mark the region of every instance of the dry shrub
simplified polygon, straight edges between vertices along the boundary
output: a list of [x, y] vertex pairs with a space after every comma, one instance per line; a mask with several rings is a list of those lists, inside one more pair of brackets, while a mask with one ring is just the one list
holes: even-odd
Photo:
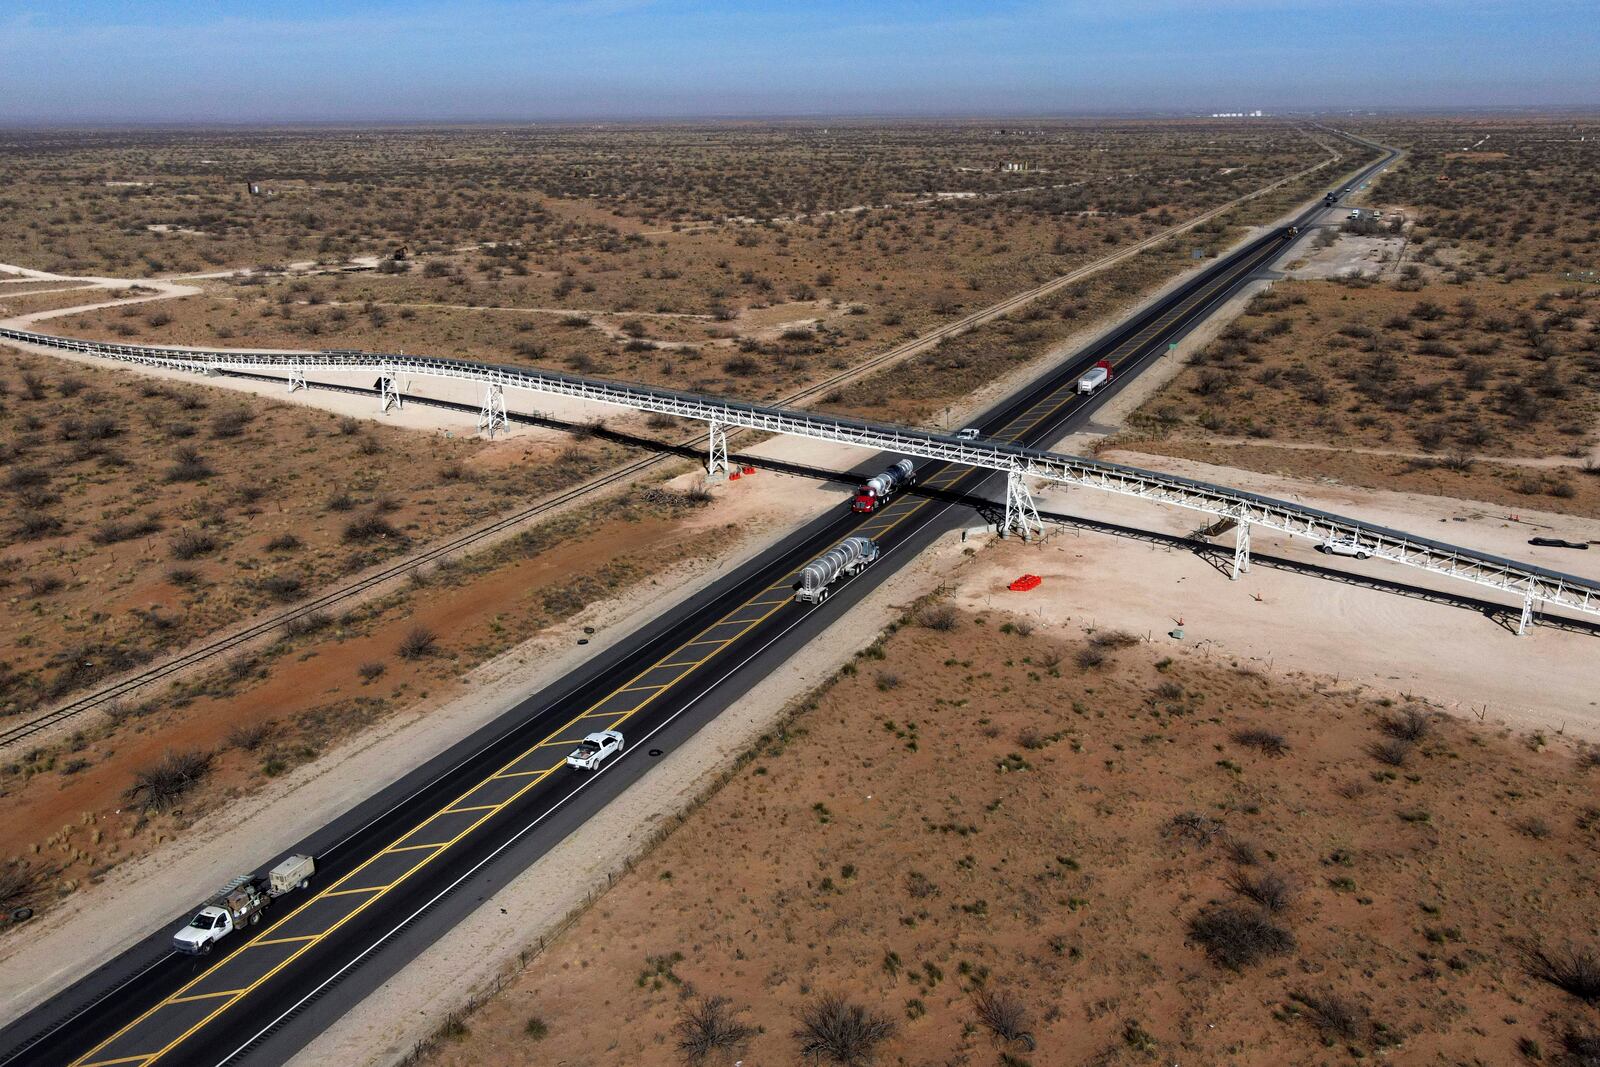
[[126, 521], [113, 520], [102, 523], [91, 534], [91, 538], [96, 544], [107, 545], [123, 542], [158, 532], [162, 528], [160, 522], [153, 518], [148, 517]]
[[437, 634], [427, 627], [417, 626], [408, 632], [398, 647], [397, 652], [400, 657], [407, 660], [421, 659], [434, 651], [437, 641]]
[[1360, 1007], [1331, 992], [1317, 994], [1301, 991], [1290, 992], [1296, 1012], [1306, 1018], [1325, 1039], [1351, 1042], [1359, 1040], [1367, 1029], [1366, 1014]]
[[1193, 811], [1178, 813], [1168, 821], [1163, 831], [1164, 836], [1190, 840], [1202, 845], [1208, 845], [1224, 831], [1224, 824], [1219, 820]]
[[919, 615], [917, 621], [922, 627], [936, 631], [947, 632], [955, 629], [957, 622], [957, 613], [951, 605], [935, 605], [924, 609]]
[[216, 416], [212, 422], [212, 428], [213, 436], [220, 439], [232, 438], [239, 436], [247, 425], [253, 421], [255, 417], [253, 413], [245, 409], [236, 409]]
[[1382, 727], [1392, 738], [1411, 743], [1419, 742], [1428, 736], [1431, 729], [1431, 721], [1425, 713], [1414, 707], [1408, 707], [1398, 715], [1389, 717], [1384, 720]]
[[255, 751], [271, 736], [273, 728], [272, 723], [258, 723], [235, 726], [227, 735], [226, 742], [230, 747], [245, 751]]
[[1568, 945], [1559, 950], [1548, 950], [1537, 945], [1531, 945], [1523, 950], [1523, 966], [1531, 977], [1548, 983], [1589, 1004], [1600, 1004], [1600, 952], [1593, 947]]
[[1286, 953], [1294, 947], [1295, 941], [1291, 932], [1274, 923], [1262, 910], [1235, 905], [1216, 905], [1203, 910], [1190, 921], [1189, 934], [1215, 964], [1239, 971], [1270, 956]]
[[1260, 728], [1248, 728], [1235, 731], [1231, 737], [1237, 744], [1256, 749], [1270, 756], [1278, 756], [1288, 751], [1288, 746], [1284, 737], [1276, 732]]
[[354, 520], [347, 524], [343, 533], [343, 538], [346, 542], [364, 544], [379, 540], [397, 539], [401, 536], [400, 531], [378, 514], [372, 514]]
[[1375, 741], [1368, 746], [1367, 751], [1374, 758], [1388, 766], [1397, 767], [1404, 766], [1414, 746], [1407, 740], [1392, 737]]
[[215, 550], [217, 546], [217, 539], [207, 531], [186, 528], [178, 531], [169, 541], [169, 550], [172, 557], [179, 560], [192, 560]]
[[21, 860], [16, 860], [11, 862], [0, 864], [0, 910], [8, 911], [24, 904], [41, 888], [43, 880], [41, 872]]
[[1005, 1043], [1022, 1042], [1031, 1048], [1034, 1044], [1031, 1029], [1032, 1023], [1025, 1005], [1015, 996], [1004, 990], [983, 988], [976, 991], [973, 996], [974, 1009], [980, 1022], [998, 1040]]
[[284, 634], [291, 638], [303, 636], [322, 630], [332, 623], [332, 618], [325, 612], [313, 610], [296, 615], [285, 621], [283, 627]]
[[1288, 881], [1275, 872], [1269, 871], [1255, 874], [1242, 870], [1235, 870], [1225, 878], [1225, 885], [1234, 892], [1252, 901], [1270, 912], [1278, 912], [1286, 909], [1292, 900], [1293, 893]]
[[294, 575], [280, 574], [263, 577], [257, 584], [261, 591], [281, 602], [292, 602], [303, 595], [304, 585], [303, 579]]
[[19, 513], [17, 517], [16, 535], [19, 540], [34, 540], [60, 531], [64, 525], [59, 517], [43, 512], [30, 510]]
[[1260, 861], [1258, 846], [1253, 842], [1246, 839], [1230, 838], [1225, 843], [1225, 850], [1228, 858], [1236, 865], [1242, 867], [1256, 866]]
[[189, 482], [205, 480], [216, 473], [201, 453], [192, 447], [184, 446], [174, 452], [173, 462], [164, 475], [166, 482]]
[[836, 994], [826, 994], [813, 1001], [802, 1009], [794, 1035], [802, 1055], [848, 1067], [871, 1063], [878, 1045], [892, 1037], [895, 1032], [895, 1024], [888, 1018], [873, 1012]]
[[164, 811], [170, 809], [185, 795], [198, 785], [209, 770], [213, 758], [211, 754], [198, 751], [168, 752], [157, 764], [135, 772], [135, 783], [126, 791], [128, 799], [135, 801], [146, 811]]
[[703, 1064], [713, 1053], [731, 1050], [743, 1045], [756, 1032], [753, 1026], [738, 1021], [727, 997], [695, 997], [685, 1004], [681, 1017], [674, 1027], [678, 1040], [678, 1048], [689, 1065]]
[[1600, 1033], [1568, 1025], [1562, 1035], [1563, 1067], [1600, 1067]]
[[1122, 630], [1097, 631], [1090, 639], [1090, 643], [1098, 648], [1112, 650], [1126, 648], [1138, 644], [1140, 640], [1137, 636]]

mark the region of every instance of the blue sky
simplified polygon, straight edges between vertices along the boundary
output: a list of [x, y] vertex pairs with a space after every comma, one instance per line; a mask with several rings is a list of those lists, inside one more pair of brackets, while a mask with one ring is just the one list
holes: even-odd
[[367, 0], [267, 0], [254, 4], [200, 0], [8, 0], [0, 6], [0, 122], [443, 120], [861, 114], [1010, 114], [1321, 107], [1600, 106], [1600, 15], [1594, 0], [1322, 0], [1070, 0], [960, 4], [939, 1], [842, 3], [609, 0]]

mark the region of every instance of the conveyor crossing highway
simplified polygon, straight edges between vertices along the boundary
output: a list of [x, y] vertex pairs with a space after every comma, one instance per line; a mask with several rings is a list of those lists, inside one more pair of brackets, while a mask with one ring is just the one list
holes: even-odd
[[[79, 1067], [280, 1063], [464, 916], [734, 701], [902, 563], [969, 513], [950, 493], [979, 495], [1012, 478], [1013, 462], [1060, 463], [1066, 459], [1030, 449], [1080, 424], [1114, 386], [1092, 397], [1077, 396], [1076, 377], [1098, 359], [1111, 360], [1121, 384], [1286, 249], [1284, 236], [1273, 233], [1221, 261], [1082, 353], [1002, 403], [978, 422], [989, 455], [1006, 461], [975, 466], [957, 457], [925, 463], [918, 475], [926, 492], [901, 494], [868, 515], [840, 509], [817, 519], [509, 711], [496, 724], [405, 776], [293, 850], [317, 855], [318, 875], [310, 889], [289, 894], [263, 926], [220, 945], [217, 959], [178, 956], [164, 949], [172, 927], [164, 928], [7, 1030], [0, 1042], [0, 1066], [70, 1064]], [[799, 603], [792, 596], [800, 567], [847, 536], [866, 536], [880, 544], [881, 560], [815, 607]], [[583, 735], [608, 728], [624, 731], [628, 747], [597, 775], [568, 769], [563, 758]], [[862, 424], [928, 450], [960, 444], [954, 438]], [[1105, 478], [1131, 469], [1100, 465]]]

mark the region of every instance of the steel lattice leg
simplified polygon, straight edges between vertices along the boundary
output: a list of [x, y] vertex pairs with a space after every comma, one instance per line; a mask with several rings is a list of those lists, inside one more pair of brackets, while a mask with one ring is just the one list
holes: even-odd
[[484, 401], [480, 411], [477, 423], [477, 431], [485, 434], [492, 439], [497, 429], [507, 428], [509, 422], [504, 398], [502, 385], [498, 382], [493, 382], [487, 387]]
[[708, 447], [707, 472], [709, 479], [725, 476], [730, 470], [725, 429], [722, 424], [713, 421], [708, 423]]
[[1250, 539], [1250, 527], [1248, 523], [1241, 520], [1237, 526], [1234, 556], [1229, 580], [1237, 580], [1242, 573], [1248, 573], [1249, 569]]
[[397, 373], [392, 367], [384, 367], [380, 373], [379, 383], [381, 405], [381, 409], [385, 414], [393, 407], [402, 406], [401, 396], [397, 387]]
[[289, 392], [292, 393], [299, 390], [303, 390], [308, 388], [304, 365], [293, 367], [289, 377]]
[[1526, 635], [1533, 624], [1533, 618], [1536, 602], [1532, 593], [1525, 595], [1517, 633], [1518, 636]]
[[1007, 536], [1016, 528], [1025, 541], [1031, 541], [1034, 535], [1043, 533], [1043, 528], [1031, 495], [1020, 472], [1011, 470], [1007, 477], [1005, 516], [1001, 536]]

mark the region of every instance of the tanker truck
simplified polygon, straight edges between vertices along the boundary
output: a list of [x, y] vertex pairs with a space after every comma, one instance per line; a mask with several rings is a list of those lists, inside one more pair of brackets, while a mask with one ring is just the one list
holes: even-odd
[[855, 512], [869, 513], [903, 489], [914, 484], [914, 466], [910, 460], [901, 460], [883, 472], [866, 481], [859, 489], [851, 504]]
[[858, 536], [847, 538], [804, 567], [801, 572], [801, 580], [796, 586], [795, 599], [818, 604], [828, 597], [830, 586], [842, 576], [854, 576], [878, 558], [879, 550], [877, 543], [867, 538]]

